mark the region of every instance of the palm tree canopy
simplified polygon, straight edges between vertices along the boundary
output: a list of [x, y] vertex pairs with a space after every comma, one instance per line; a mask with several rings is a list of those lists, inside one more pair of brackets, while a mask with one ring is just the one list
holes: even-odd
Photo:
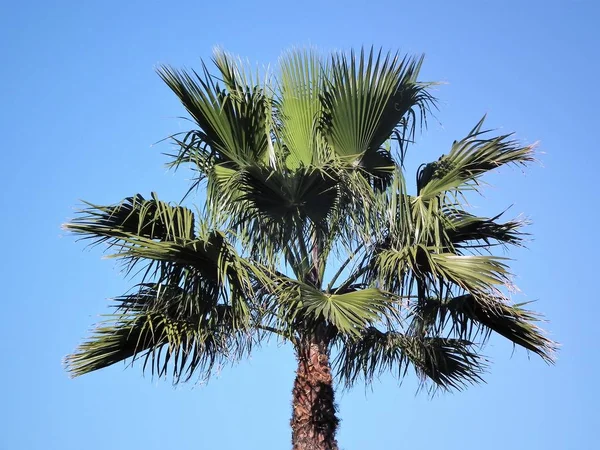
[[487, 362], [478, 351], [493, 331], [550, 362], [555, 346], [535, 324], [539, 316], [508, 300], [507, 289], [511, 287], [510, 261], [491, 252], [497, 246], [523, 245], [525, 221], [476, 216], [466, 210], [465, 193], [479, 189], [483, 175], [503, 165], [523, 165], [533, 161], [533, 147], [520, 145], [508, 135], [496, 136], [483, 129], [483, 120], [436, 161], [420, 166], [415, 192], [408, 192], [403, 163], [407, 148], [435, 105], [430, 84], [417, 80], [423, 59], [371, 50], [322, 56], [316, 50], [292, 50], [281, 57], [276, 76], [259, 76], [234, 57], [217, 49], [213, 59], [218, 75], [211, 75], [204, 64], [200, 73], [163, 66], [157, 72], [182, 103], [195, 125], [191, 131], [170, 137], [177, 150], [170, 156], [170, 166], [190, 165], [198, 174], [191, 189], [205, 187], [207, 203], [197, 210], [137, 194], [111, 206], [88, 204], [65, 228], [96, 244], [105, 244], [138, 283], [130, 292], [114, 300], [116, 309], [66, 361], [72, 374], [79, 375], [126, 360], [143, 360], [143, 368], [159, 376], [172, 375], [175, 382], [195, 376], [208, 377], [215, 366], [247, 356], [254, 345], [273, 335], [292, 341], [321, 332], [335, 351], [337, 375], [348, 387], [360, 378], [368, 382], [382, 371], [391, 370], [402, 377], [410, 366], [435, 386], [459, 389], [467, 384], [480, 381]]

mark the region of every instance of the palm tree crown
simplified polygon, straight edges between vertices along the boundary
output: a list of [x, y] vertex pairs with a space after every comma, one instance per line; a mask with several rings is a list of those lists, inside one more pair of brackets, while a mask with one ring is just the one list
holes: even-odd
[[138, 283], [131, 292], [115, 299], [116, 311], [66, 361], [72, 375], [84, 374], [121, 361], [142, 359], [144, 369], [158, 376], [171, 375], [175, 382], [209, 376], [215, 366], [247, 356], [253, 347], [274, 335], [293, 344], [300, 358], [303, 348], [314, 344], [326, 357], [332, 351], [334, 375], [347, 387], [391, 369], [402, 378], [410, 366], [433, 386], [458, 389], [481, 380], [487, 362], [478, 352], [492, 331], [551, 362], [555, 346], [535, 324], [538, 316], [507, 299], [511, 276], [506, 258], [493, 255], [495, 246], [522, 245], [524, 221], [476, 216], [466, 210], [465, 193], [479, 189], [481, 176], [502, 165], [525, 165], [533, 160], [533, 147], [520, 145], [508, 135], [495, 136], [483, 129], [483, 120], [436, 161], [420, 166], [413, 194], [407, 189], [403, 161], [408, 147], [435, 104], [430, 84], [417, 80], [423, 59], [372, 50], [333, 54], [326, 58], [313, 50], [292, 50], [281, 57], [277, 76], [257, 76], [229, 54], [216, 50], [213, 60], [219, 75], [212, 76], [205, 65], [199, 73], [161, 66], [158, 73], [190, 114], [195, 129], [172, 137], [177, 150], [169, 157], [172, 168], [187, 163], [197, 172], [192, 188], [205, 187], [206, 202], [198, 210], [137, 194], [111, 206], [89, 204], [66, 228], [95, 243], [104, 243]]

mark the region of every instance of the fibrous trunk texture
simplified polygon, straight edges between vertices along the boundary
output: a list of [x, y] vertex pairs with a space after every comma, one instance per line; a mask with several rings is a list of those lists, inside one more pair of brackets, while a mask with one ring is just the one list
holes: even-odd
[[293, 392], [293, 413], [291, 422], [293, 450], [338, 450], [335, 434], [338, 424], [334, 401], [333, 382], [329, 360], [329, 352], [325, 343], [314, 340], [298, 343], [296, 350], [298, 366]]

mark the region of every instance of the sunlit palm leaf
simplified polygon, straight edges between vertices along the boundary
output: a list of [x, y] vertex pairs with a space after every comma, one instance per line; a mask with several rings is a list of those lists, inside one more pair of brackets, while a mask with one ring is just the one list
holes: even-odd
[[321, 151], [317, 125], [320, 118], [322, 109], [321, 98], [327, 70], [316, 50], [295, 50], [289, 52], [280, 59], [281, 78], [280, 83], [280, 97], [277, 110], [281, 131], [281, 138], [288, 153], [286, 160], [286, 166], [293, 171], [302, 165], [307, 166], [313, 164], [313, 159], [318, 160]]
[[195, 159], [191, 153], [203, 144], [207, 145], [214, 154], [218, 161], [229, 162], [242, 167], [246, 164], [259, 161], [266, 162], [269, 157], [270, 139], [268, 125], [270, 121], [270, 100], [264, 87], [259, 85], [258, 81], [245, 76], [232, 59], [225, 54], [216, 52], [215, 60], [227, 87], [218, 84], [205, 67], [201, 76], [194, 71], [188, 72], [161, 65], [158, 71], [160, 76], [179, 98], [200, 129], [195, 134], [196, 141], [194, 146], [187, 145], [181, 146], [181, 153], [177, 156], [177, 160], [186, 161]]
[[424, 93], [425, 85], [416, 82], [422, 60], [415, 60], [388, 53], [384, 55], [371, 49], [368, 53], [362, 50], [358, 56], [353, 52], [348, 56], [342, 53], [334, 55], [331, 60], [331, 79], [326, 86], [324, 96], [325, 115], [323, 119], [323, 128], [326, 138], [337, 154], [343, 157], [357, 158], [369, 151], [377, 151], [392, 134], [397, 127], [405, 125], [402, 120], [411, 110], [421, 108], [425, 111], [432, 98]]
[[426, 199], [460, 188], [464, 190], [477, 183], [480, 176], [489, 171], [506, 164], [525, 164], [534, 160], [533, 153], [534, 146], [522, 146], [516, 141], [509, 139], [512, 135], [505, 135], [489, 138], [484, 137], [489, 131], [482, 130], [485, 116], [465, 138], [454, 143], [449, 154], [441, 156], [438, 161], [424, 165], [418, 173], [417, 182], [418, 193], [421, 198]]
[[284, 327], [296, 321], [300, 321], [308, 327], [321, 325], [332, 326], [334, 330], [345, 335], [358, 335], [363, 332], [366, 327], [378, 322], [388, 320], [394, 316], [394, 300], [376, 288], [370, 289], [358, 290], [341, 294], [327, 294], [309, 285], [292, 280], [281, 279], [274, 290], [274, 303], [270, 305], [270, 310], [276, 308], [280, 311], [278, 315]]
[[508, 285], [510, 281], [510, 275], [504, 258], [493, 256], [486, 256], [458, 255], [450, 253], [437, 253], [438, 249], [417, 245], [398, 250], [391, 249], [383, 250], [379, 252], [373, 265], [373, 277], [381, 281], [393, 291], [397, 290], [397, 283], [406, 279], [407, 275], [413, 274], [420, 278], [430, 275], [436, 279], [440, 278], [470, 292], [484, 292], [495, 291], [498, 287]]

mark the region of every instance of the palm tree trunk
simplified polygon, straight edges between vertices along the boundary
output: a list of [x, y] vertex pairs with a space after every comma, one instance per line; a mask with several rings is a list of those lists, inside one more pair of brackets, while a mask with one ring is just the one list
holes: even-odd
[[312, 339], [300, 342], [296, 348], [298, 367], [293, 392], [293, 413], [291, 422], [293, 450], [338, 450], [335, 435], [338, 423], [334, 401], [333, 382], [327, 345], [323, 340]]

